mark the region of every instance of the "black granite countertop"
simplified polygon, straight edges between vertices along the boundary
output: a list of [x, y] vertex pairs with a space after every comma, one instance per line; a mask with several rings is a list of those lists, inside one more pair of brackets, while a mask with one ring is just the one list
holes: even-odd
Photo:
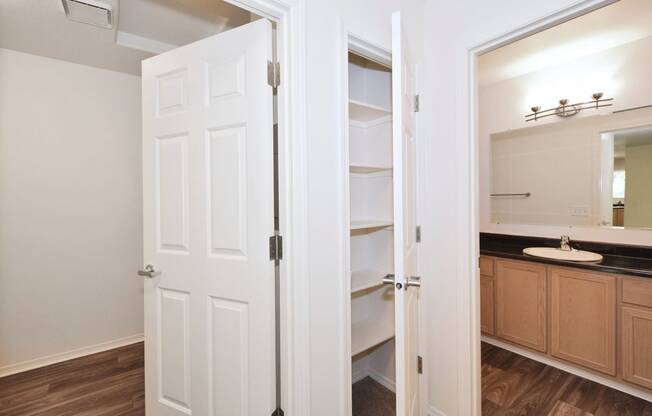
[[523, 249], [529, 247], [559, 247], [561, 240], [547, 238], [484, 233], [480, 233], [480, 251], [481, 255], [500, 257], [570, 267], [593, 270], [602, 272], [631, 275], [643, 277], [652, 278], [652, 247], [581, 241], [571, 241], [571, 246], [576, 249], [595, 252], [603, 255], [603, 260], [597, 263], [577, 262], [549, 259], [531, 256], [523, 254]]

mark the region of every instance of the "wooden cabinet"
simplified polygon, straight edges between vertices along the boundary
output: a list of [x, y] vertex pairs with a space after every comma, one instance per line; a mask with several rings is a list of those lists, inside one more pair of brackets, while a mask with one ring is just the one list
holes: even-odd
[[481, 275], [480, 278], [481, 320], [481, 331], [486, 334], [491, 335], [495, 335], [495, 291], [494, 278], [489, 276]]
[[622, 208], [613, 208], [613, 212], [612, 225], [615, 226], [624, 226], [624, 208], [620, 207]]
[[540, 351], [545, 352], [547, 344], [546, 317], [547, 312], [546, 291], [546, 266], [534, 263], [500, 260], [496, 260], [496, 335], [501, 338], [520, 345]]
[[652, 279], [624, 278], [622, 280], [622, 301], [625, 303], [652, 308]]
[[493, 258], [485, 257], [481, 257], [479, 262], [480, 268], [480, 274], [484, 276], [493, 277], [494, 275], [494, 260]]
[[573, 267], [547, 266], [540, 263], [481, 256], [480, 267], [481, 330], [484, 335], [534, 350], [550, 359], [565, 362], [595, 372], [621, 383], [626, 382], [652, 391], [652, 279], [598, 273]]
[[622, 331], [622, 355], [623, 379], [627, 381], [647, 388], [652, 389], [652, 310], [626, 306], [621, 307]]
[[612, 276], [551, 267], [550, 272], [550, 283], [551, 355], [610, 375], [616, 375], [616, 278]]

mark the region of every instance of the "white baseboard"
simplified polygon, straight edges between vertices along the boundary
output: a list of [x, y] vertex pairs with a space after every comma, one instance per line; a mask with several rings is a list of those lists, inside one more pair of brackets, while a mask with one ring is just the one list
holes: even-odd
[[384, 375], [372, 369], [369, 369], [368, 375], [377, 382], [385, 387], [391, 391], [395, 393], [396, 391], [396, 385], [395, 380], [392, 380]]
[[368, 368], [364, 368], [357, 371], [352, 374], [352, 384], [353, 384], [365, 378], [370, 375]]
[[428, 416], [445, 416], [447, 415], [432, 405], [429, 405], [428, 414]]
[[0, 377], [3, 377], [46, 366], [69, 360], [121, 347], [144, 341], [144, 333], [109, 341], [64, 352], [17, 363], [2, 367], [0, 367]]
[[578, 368], [532, 352], [523, 348], [520, 348], [483, 335], [481, 338], [483, 342], [496, 346], [550, 366], [606, 386], [637, 397], [647, 401], [652, 401], [652, 394], [627, 384], [584, 370]]
[[377, 382], [391, 391], [395, 393], [396, 389], [395, 381], [370, 368], [364, 368], [357, 371], [352, 374], [352, 383], [355, 383], [367, 377], [371, 378]]

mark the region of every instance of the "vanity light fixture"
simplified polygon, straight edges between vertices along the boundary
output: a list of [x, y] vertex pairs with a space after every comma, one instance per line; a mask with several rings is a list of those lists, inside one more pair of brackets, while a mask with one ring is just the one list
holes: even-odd
[[525, 115], [526, 121], [536, 121], [542, 118], [554, 115], [564, 118], [569, 118], [579, 113], [580, 111], [588, 109], [597, 109], [603, 107], [612, 106], [613, 98], [607, 98], [603, 99], [603, 92], [597, 92], [592, 95], [592, 101], [579, 103], [569, 104], [567, 99], [563, 99], [559, 100], [559, 106], [543, 110], [538, 106], [531, 107], [532, 113]]

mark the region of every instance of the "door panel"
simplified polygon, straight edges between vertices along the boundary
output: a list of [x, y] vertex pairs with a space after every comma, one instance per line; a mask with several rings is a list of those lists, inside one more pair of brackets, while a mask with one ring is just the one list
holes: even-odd
[[272, 34], [270, 21], [263, 19], [148, 59], [143, 64], [143, 163], [144, 261], [155, 266], [162, 274], [145, 282], [146, 377], [147, 413], [154, 415], [266, 415], [275, 408], [274, 265], [269, 259], [268, 238], [274, 234], [273, 183], [273, 96], [267, 81], [267, 61], [272, 59]]
[[394, 177], [394, 211], [395, 281], [402, 286], [395, 290], [396, 364], [397, 368], [396, 387], [396, 415], [401, 416], [411, 416], [419, 414], [417, 356], [418, 358], [418, 331], [419, 291], [418, 287], [409, 285], [410, 279], [417, 276], [417, 253], [416, 230], [417, 225], [416, 196], [417, 183], [416, 168], [416, 124], [414, 108], [415, 92], [415, 72], [402, 29], [400, 12], [392, 15], [392, 84], [393, 106], [393, 155]]
[[158, 348], [160, 352], [160, 358], [161, 366], [159, 379], [162, 401], [171, 407], [178, 408], [184, 412], [190, 412], [190, 361], [189, 340], [189, 293], [168, 289], [159, 289], [159, 296], [158, 313], [160, 317], [160, 334]]

